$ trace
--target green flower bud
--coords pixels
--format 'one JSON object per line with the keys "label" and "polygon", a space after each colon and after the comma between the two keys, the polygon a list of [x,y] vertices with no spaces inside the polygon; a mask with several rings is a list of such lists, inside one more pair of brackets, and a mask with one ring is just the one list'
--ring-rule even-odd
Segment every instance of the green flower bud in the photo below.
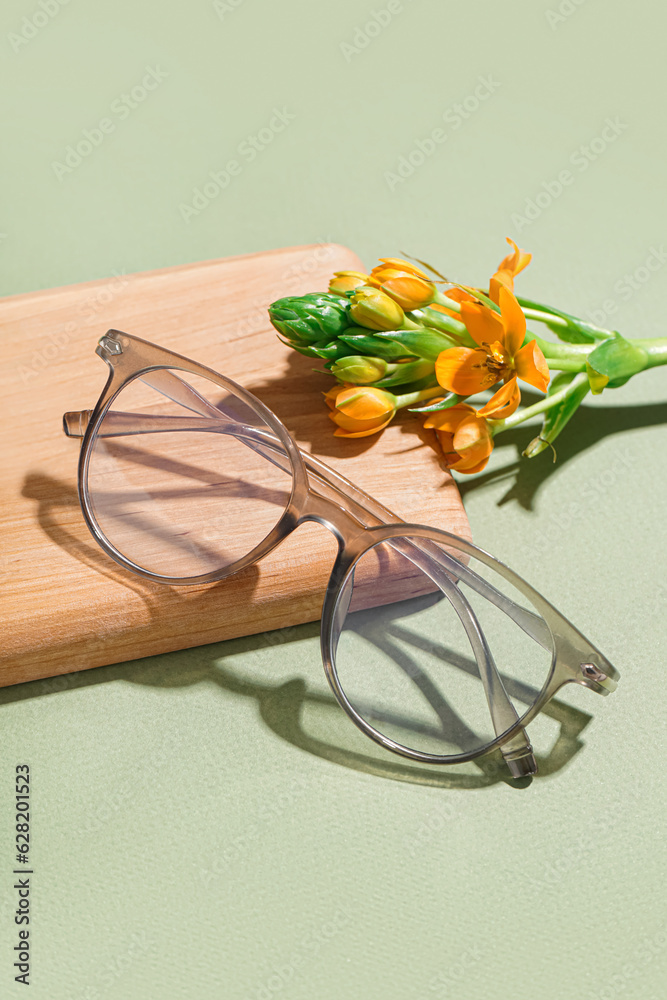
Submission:
{"label": "green flower bud", "polygon": [[388,367],[387,363],[383,358],[368,356],[352,355],[341,359],[331,366],[331,371],[340,381],[353,384],[364,385],[370,384],[380,379],[386,374]]}
{"label": "green flower bud", "polygon": [[349,301],[339,295],[326,293],[311,293],[303,296],[290,296],[278,300],[269,306],[269,317],[272,325],[294,345],[304,346],[319,342],[329,343],[351,325]]}

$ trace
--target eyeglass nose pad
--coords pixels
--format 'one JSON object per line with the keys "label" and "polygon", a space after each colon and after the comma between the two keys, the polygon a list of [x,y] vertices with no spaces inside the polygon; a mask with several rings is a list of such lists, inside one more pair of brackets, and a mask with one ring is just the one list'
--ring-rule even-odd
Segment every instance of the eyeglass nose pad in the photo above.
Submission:
{"label": "eyeglass nose pad", "polygon": [[66,436],[79,438],[84,436],[92,411],[90,410],[84,410],[82,411],[66,412],[63,416],[63,429]]}

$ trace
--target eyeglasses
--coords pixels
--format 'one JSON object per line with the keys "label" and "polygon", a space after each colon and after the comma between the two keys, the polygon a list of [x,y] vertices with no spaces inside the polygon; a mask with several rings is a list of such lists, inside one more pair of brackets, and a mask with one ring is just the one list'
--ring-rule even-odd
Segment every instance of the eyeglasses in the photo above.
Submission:
{"label": "eyeglasses", "polygon": [[475,545],[446,531],[404,521],[337,472],[300,448],[273,412],[240,385],[199,364],[133,336],[112,329],[100,341],[96,352],[110,367],[109,379],[94,409],[64,415],[65,434],[83,438],[79,464],[79,494],[84,517],[98,544],[120,565],[145,578],[170,585],[196,585],[224,579],[259,561],[302,523],[314,520],[329,529],[338,539],[338,550],[324,598],[321,622],[321,650],[325,673],[337,700],[359,730],[388,750],[425,764],[449,764],[470,761],[499,747],[513,777],[530,775],[538,770],[526,727],[563,685],[574,681],[604,696],[615,689],[619,672],[574,626],[515,572]]}

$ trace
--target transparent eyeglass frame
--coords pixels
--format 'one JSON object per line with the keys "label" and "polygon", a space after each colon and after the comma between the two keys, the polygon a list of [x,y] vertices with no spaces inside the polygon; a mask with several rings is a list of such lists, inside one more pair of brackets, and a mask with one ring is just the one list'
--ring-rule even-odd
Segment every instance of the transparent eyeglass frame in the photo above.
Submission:
{"label": "transparent eyeglass frame", "polygon": [[[66,435],[82,439],[78,471],[78,488],[83,515],[93,536],[104,551],[121,566],[145,578],[168,585],[187,586],[220,581],[261,560],[302,523],[313,520],[333,532],[339,546],[323,602],[321,618],[321,652],[325,674],[339,704],[363,734],[393,753],[428,765],[455,764],[473,760],[499,748],[513,778],[534,774],[538,766],[525,728],[564,685],[574,682],[605,696],[615,689],[620,675],[603,654],[552,605],[508,566],[468,541],[438,528],[405,522],[342,475],[298,447],[291,434],[271,410],[237,383],[198,363],[124,332],[110,330],[99,342],[96,353],[109,365],[109,378],[94,409],[66,413],[62,421]],[[88,486],[88,471],[95,441],[104,420],[104,435],[125,436],[157,431],[149,415],[114,414],[108,410],[122,389],[139,376],[171,397],[201,421],[201,416],[220,423],[219,432],[229,434],[293,476],[291,494],[281,518],[259,545],[229,566],[194,577],[159,576],[132,562],[114,546],[97,523]],[[381,542],[386,542],[421,570],[451,603],[463,625],[474,654],[496,737],[475,750],[443,756],[411,749],[384,735],[359,714],[342,688],[336,668],[336,648],[350,600],[355,568],[362,557]],[[510,617],[528,636],[551,653],[551,665],[541,691],[526,712],[519,716],[508,696],[478,620],[456,581],[461,581]],[[205,378],[244,401],[258,416],[265,430],[232,421],[178,377],[177,372]],[[498,573],[532,605],[536,614],[513,602],[466,564],[471,557]]]}

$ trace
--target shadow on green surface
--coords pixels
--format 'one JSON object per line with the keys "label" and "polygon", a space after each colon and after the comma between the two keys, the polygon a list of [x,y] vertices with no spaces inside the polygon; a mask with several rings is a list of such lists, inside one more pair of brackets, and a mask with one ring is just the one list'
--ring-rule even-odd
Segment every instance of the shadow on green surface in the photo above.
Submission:
{"label": "shadow on green surface", "polygon": [[[499,482],[508,481],[510,487],[498,503],[498,507],[515,500],[527,511],[532,511],[541,488],[572,459],[606,437],[667,422],[667,403],[610,406],[588,405],[584,403],[556,441],[557,461],[553,462],[553,452],[549,449],[531,460],[520,457],[530,441],[539,431],[539,424],[518,427],[497,437],[496,453],[506,450],[516,456],[500,467],[473,477],[457,476],[456,481],[463,500],[469,493]],[[331,379],[314,373],[311,360],[291,352],[286,370],[279,379],[268,379],[248,387],[280,415],[292,432],[325,460],[357,456],[372,448],[375,436],[355,439],[335,437],[324,405],[318,415],[303,398],[331,389]],[[420,418],[404,410],[397,418],[408,441],[405,452],[428,446],[434,460],[445,470],[441,458],[427,444],[429,432],[423,431]],[[630,473],[635,460],[630,446],[620,438],[618,457],[608,471],[620,477]],[[543,397],[522,388],[522,402],[527,405],[537,402]]]}
{"label": "shadow on green surface", "polygon": [[[500,753],[496,751],[467,764],[428,767],[394,756],[359,733],[329,692],[316,690],[302,677],[294,677],[281,683],[267,683],[241,676],[226,663],[227,659],[242,653],[251,655],[278,644],[285,646],[294,641],[316,638],[319,633],[319,622],[270,633],[122,664],[107,666],[13,686],[0,690],[0,706],[24,700],[56,695],[98,684],[119,681],[159,688],[181,688],[205,682],[214,683],[222,692],[256,700],[259,715],[267,728],[282,740],[312,755],[340,766],[392,780],[449,789],[478,789],[502,782],[514,788],[527,787],[532,779],[512,780]],[[548,753],[536,756],[539,769],[538,780],[556,773],[566,766],[584,745],[580,735],[593,716],[554,698],[542,711],[559,726],[558,737]],[[275,641],[267,645],[266,635],[274,637]]]}
{"label": "shadow on green surface", "polygon": [[[324,713],[343,712],[333,696],[310,691],[304,678],[295,678],[271,689],[244,682],[240,684],[229,672],[218,666],[218,683],[229,689],[235,688],[237,693],[256,698],[263,721],[279,737],[307,752],[341,766],[392,780],[452,789],[481,788],[503,782],[512,787],[527,787],[533,779],[513,780],[509,777],[506,764],[499,752],[491,753],[467,765],[449,765],[446,772],[434,765],[430,768],[408,762],[391,759],[389,753],[378,749],[376,754],[360,752],[343,744],[324,740],[303,723],[305,711],[315,707]],[[537,756],[539,771],[537,778],[552,774],[564,767],[583,746],[578,737],[592,717],[561,702],[552,702],[545,711],[561,725],[558,739],[548,756]]]}
{"label": "shadow on green surface", "polygon": [[[516,459],[501,467],[479,475],[473,479],[456,478],[463,499],[472,492],[498,482],[511,481],[509,489],[498,502],[499,507],[515,499],[525,510],[533,511],[538,492],[569,460],[590,448],[604,437],[667,422],[667,403],[608,407],[583,405],[556,442],[557,462],[553,462],[553,454],[550,449],[533,459],[523,459],[520,454],[538,432],[537,425],[531,428],[520,426],[503,434],[498,439],[497,449],[506,448],[515,450]],[[630,445],[621,438],[618,447],[618,454],[613,463],[599,478],[611,477],[610,482],[600,482],[601,486],[608,488],[625,476],[630,475],[636,459]],[[527,404],[537,401],[537,397],[524,399]]]}

